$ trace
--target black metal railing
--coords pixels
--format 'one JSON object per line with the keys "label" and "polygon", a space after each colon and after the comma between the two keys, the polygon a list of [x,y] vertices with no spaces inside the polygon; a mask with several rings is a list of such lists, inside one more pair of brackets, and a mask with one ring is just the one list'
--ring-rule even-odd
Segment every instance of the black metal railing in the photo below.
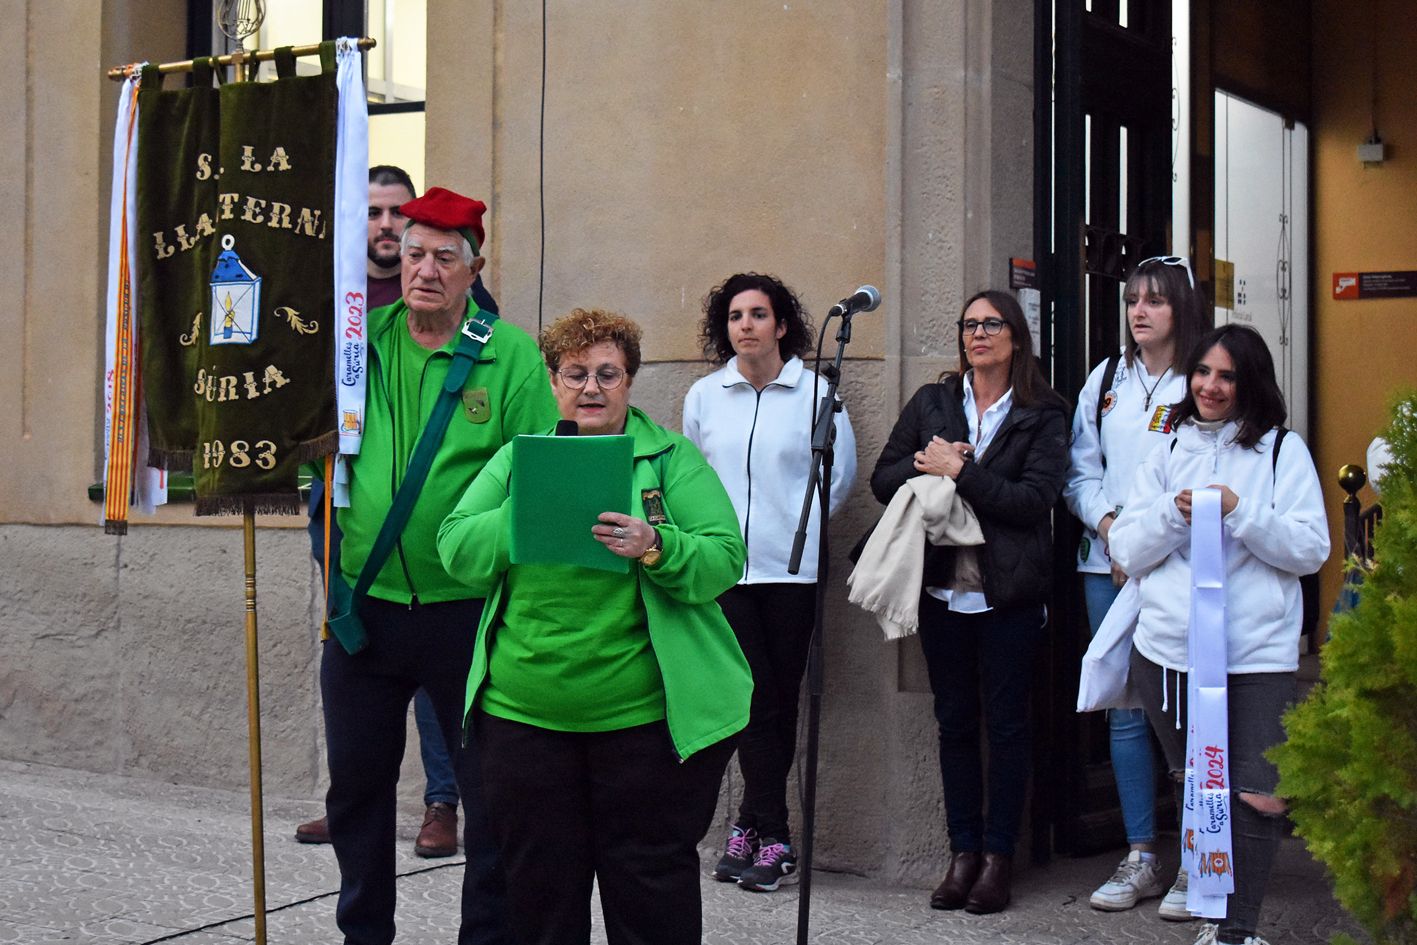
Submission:
{"label": "black metal railing", "polygon": [[[1356,494],[1368,482],[1364,468],[1355,464],[1346,464],[1340,468],[1338,478],[1339,486],[1348,494],[1343,504],[1344,526],[1344,556],[1356,559],[1365,570],[1372,568],[1374,555],[1373,544],[1374,534],[1382,519],[1382,508],[1380,503],[1375,503],[1364,510]],[[1349,579],[1353,581],[1357,577],[1350,573]]]}

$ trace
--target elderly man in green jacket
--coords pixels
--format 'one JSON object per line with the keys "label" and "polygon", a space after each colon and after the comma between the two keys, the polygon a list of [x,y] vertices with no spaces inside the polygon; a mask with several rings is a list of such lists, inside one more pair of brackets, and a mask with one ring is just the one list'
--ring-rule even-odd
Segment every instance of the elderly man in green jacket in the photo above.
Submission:
{"label": "elderly man in green jacket", "polygon": [[[400,208],[410,222],[402,237],[402,300],[368,313],[369,371],[362,450],[350,465],[350,506],[339,510],[341,578],[356,589],[354,607],[365,637],[352,645],[342,636],[323,643],[321,675],[330,778],[326,803],[331,837],[342,875],[336,918],[347,945],[389,945],[395,936],[395,804],[408,704],[419,687],[428,691],[449,748],[459,746],[462,696],[483,606],[482,592],[444,570],[435,547],[437,528],[492,455],[517,434],[541,430],[556,417],[554,402],[533,340],[522,330],[479,310],[469,291],[483,262],[483,203],[437,187]],[[503,879],[488,832],[476,759],[470,746],[454,758],[464,807],[465,866],[459,945],[501,945],[507,941]],[[417,495],[388,553],[377,540],[398,496]],[[443,429],[430,421],[442,396],[454,410]],[[412,459],[431,452],[431,464],[420,486]],[[443,393],[451,371],[465,371],[476,356],[460,388]]]}

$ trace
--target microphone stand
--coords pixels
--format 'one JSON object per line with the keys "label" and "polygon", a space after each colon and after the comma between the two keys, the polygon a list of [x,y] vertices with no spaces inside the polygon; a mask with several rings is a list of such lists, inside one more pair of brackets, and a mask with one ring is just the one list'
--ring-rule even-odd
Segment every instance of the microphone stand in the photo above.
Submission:
{"label": "microphone stand", "polygon": [[824,677],[823,640],[829,553],[829,521],[835,414],[843,409],[836,398],[845,348],[850,341],[853,314],[849,309],[843,316],[836,338],[838,346],[833,365],[820,371],[828,380],[828,387],[818,406],[811,442],[812,462],[787,571],[794,575],[799,572],[813,500],[819,502],[820,522],[814,624],[809,646],[807,673],[808,685],[808,718],[806,766],[802,817],[803,831],[797,937],[797,945],[807,945],[808,940],[820,716]]}

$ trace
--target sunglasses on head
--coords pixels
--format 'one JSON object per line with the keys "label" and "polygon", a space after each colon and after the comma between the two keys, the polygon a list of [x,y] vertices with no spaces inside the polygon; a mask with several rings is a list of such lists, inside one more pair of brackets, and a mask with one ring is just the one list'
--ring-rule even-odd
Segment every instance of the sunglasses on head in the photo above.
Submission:
{"label": "sunglasses on head", "polygon": [[1187,258],[1178,256],[1153,256],[1138,263],[1138,268],[1152,262],[1156,262],[1163,265],[1180,267],[1185,270],[1190,288],[1195,290],[1195,281],[1191,266]]}

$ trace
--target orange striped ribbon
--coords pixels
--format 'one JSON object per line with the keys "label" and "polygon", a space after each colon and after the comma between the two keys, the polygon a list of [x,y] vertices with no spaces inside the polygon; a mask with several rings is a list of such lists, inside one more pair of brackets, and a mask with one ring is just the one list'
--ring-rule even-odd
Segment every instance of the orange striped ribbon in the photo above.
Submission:
{"label": "orange striped ribbon", "polygon": [[[114,376],[112,380],[112,415],[109,433],[108,463],[105,480],[105,531],[114,534],[126,533],[128,510],[132,497],[137,437],[137,407],[140,378],[134,341],[133,302],[131,294],[128,228],[128,174],[125,166],[121,212]],[[124,162],[131,160],[137,113],[138,83],[132,87]]]}

